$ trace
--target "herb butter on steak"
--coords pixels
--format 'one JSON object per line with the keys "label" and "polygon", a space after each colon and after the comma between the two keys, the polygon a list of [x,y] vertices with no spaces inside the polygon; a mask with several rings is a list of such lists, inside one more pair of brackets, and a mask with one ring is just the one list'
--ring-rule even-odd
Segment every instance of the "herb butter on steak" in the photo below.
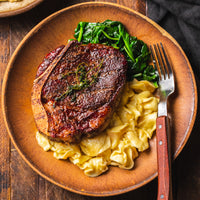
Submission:
{"label": "herb butter on steak", "polygon": [[[66,51],[54,68],[46,80],[42,88],[41,95],[41,101],[48,119],[48,133],[43,133],[51,139],[68,143],[79,142],[82,137],[92,137],[105,129],[108,125],[115,109],[118,105],[122,90],[126,80],[127,64],[125,56],[118,50],[112,47],[99,44],[83,44],[71,40]],[[51,64],[54,59],[65,46],[61,46],[47,55],[39,66],[36,78],[39,78]],[[37,127],[41,133],[41,130],[37,123],[38,117],[34,115]],[[32,86],[37,88],[37,85]],[[34,104],[35,100],[31,102]]]}

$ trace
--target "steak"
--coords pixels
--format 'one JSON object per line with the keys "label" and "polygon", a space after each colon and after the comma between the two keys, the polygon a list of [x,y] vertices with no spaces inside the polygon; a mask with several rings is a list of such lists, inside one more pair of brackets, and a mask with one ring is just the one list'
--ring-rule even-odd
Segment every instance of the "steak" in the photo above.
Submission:
{"label": "steak", "polygon": [[[108,125],[115,109],[118,105],[126,79],[127,63],[125,56],[118,50],[112,47],[99,44],[82,44],[76,41],[71,41],[62,56],[57,63],[44,83],[41,90],[41,102],[48,118],[48,133],[43,133],[37,123],[38,116],[34,115],[37,127],[40,132],[46,135],[53,140],[69,143],[79,142],[82,137],[91,137],[103,131]],[[38,68],[36,79],[40,78],[50,66],[53,61],[63,49],[65,46],[61,46],[48,54]],[[37,87],[37,82],[33,87]],[[36,102],[32,100],[32,105]]]}

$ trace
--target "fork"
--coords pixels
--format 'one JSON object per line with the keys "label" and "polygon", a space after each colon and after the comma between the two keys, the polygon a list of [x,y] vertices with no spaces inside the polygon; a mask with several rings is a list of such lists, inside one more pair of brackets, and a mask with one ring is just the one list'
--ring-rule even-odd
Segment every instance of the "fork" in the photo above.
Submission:
{"label": "fork", "polygon": [[162,43],[150,45],[151,55],[152,55],[154,68],[157,69],[159,76],[159,89],[160,101],[158,105],[158,116],[156,122],[156,126],[157,148],[157,153],[158,173],[158,189],[157,200],[172,200],[172,188],[171,165],[171,151],[170,130],[168,114],[167,109],[167,101],[169,96],[173,93],[175,89],[175,85],[173,72]]}

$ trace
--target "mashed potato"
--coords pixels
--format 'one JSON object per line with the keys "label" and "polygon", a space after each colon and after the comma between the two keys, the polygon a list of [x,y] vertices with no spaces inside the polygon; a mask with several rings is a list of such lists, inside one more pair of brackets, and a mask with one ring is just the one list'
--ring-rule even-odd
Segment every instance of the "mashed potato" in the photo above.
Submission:
{"label": "mashed potato", "polygon": [[125,169],[132,169],[134,165],[134,159],[138,157],[138,152],[142,152],[149,148],[149,142],[156,128],[157,109],[159,100],[155,97],[153,95],[155,88],[150,82],[133,80],[133,81],[126,84],[122,98],[119,107],[115,112],[107,129],[96,137],[90,138],[85,138],[78,144],[73,144],[69,145],[62,143],[51,141],[37,131],[36,136],[39,145],[46,151],[54,151],[53,156],[58,159],[69,159],[74,164],[84,171],[87,176],[94,177],[98,176],[107,170],[110,165],[119,167]]}

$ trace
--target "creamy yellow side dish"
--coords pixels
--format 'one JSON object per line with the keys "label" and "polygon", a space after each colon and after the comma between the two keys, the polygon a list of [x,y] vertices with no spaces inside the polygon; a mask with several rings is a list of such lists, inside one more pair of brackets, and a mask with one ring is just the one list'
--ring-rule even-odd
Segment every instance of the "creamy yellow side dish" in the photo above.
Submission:
{"label": "creamy yellow side dish", "polygon": [[3,12],[11,11],[19,9],[27,6],[35,1],[36,0],[0,0],[0,13]]}
{"label": "creamy yellow side dish", "polygon": [[36,136],[39,145],[46,151],[54,151],[53,156],[58,159],[69,159],[74,164],[84,171],[87,176],[94,177],[98,176],[107,170],[110,165],[119,167],[125,169],[132,169],[134,165],[134,159],[138,157],[138,152],[142,152],[149,148],[149,142],[156,128],[157,109],[159,100],[153,94],[155,87],[150,82],[133,80],[133,81],[126,84],[122,98],[119,107],[115,112],[108,128],[99,135],[93,138],[85,138],[78,144],[73,144],[69,145],[62,143],[51,141],[37,131]]}
{"label": "creamy yellow side dish", "polygon": [[0,0],[0,1],[5,2],[13,2],[22,1],[20,0]]}

